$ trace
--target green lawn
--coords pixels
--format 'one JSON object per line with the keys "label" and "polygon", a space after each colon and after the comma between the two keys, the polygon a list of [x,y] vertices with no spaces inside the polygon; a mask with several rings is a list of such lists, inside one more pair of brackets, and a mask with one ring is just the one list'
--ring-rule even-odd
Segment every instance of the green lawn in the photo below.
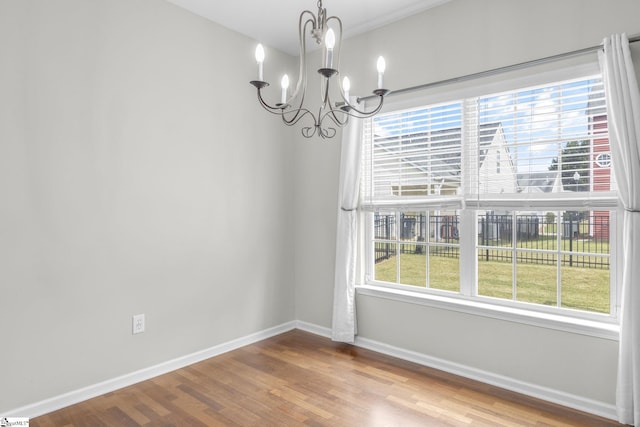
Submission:
{"label": "green lawn", "polygon": [[[562,266],[561,271],[562,307],[604,313],[609,313],[609,270],[589,268]],[[557,306],[557,267],[552,265],[522,264],[517,267],[516,275],[517,291],[516,300],[553,306]],[[511,263],[505,262],[478,260],[478,294],[484,296],[512,299],[512,282],[513,272]],[[429,280],[431,288],[457,292],[459,288],[459,259],[431,255],[429,259],[430,275]],[[400,282],[404,284],[426,287],[426,254],[400,254]],[[375,279],[396,283],[396,256],[375,264]]]}

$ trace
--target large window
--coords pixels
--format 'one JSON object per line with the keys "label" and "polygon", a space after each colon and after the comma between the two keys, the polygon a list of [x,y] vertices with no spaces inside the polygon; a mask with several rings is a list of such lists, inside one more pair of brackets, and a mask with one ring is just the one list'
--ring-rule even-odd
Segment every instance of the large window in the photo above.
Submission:
{"label": "large window", "polygon": [[610,160],[606,109],[601,78],[597,75],[584,78],[381,114],[365,125],[363,182],[367,243],[366,282],[374,285],[463,298],[542,311],[558,312],[579,317],[615,317],[615,272],[614,265],[617,198]]}

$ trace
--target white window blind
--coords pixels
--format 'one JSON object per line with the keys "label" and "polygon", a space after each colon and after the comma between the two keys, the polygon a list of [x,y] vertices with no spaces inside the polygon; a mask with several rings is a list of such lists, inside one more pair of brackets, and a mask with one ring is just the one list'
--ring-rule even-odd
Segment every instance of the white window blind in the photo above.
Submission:
{"label": "white window blind", "polygon": [[382,206],[414,208],[420,206],[460,207],[463,199],[470,208],[520,208],[524,207],[583,208],[615,206],[614,184],[609,162],[604,161],[610,154],[604,92],[600,76],[589,77],[509,91],[447,103],[382,114],[368,121],[365,127],[364,209],[376,209]]}
{"label": "white window blind", "polygon": [[611,192],[611,180],[613,176],[609,168],[600,166],[596,161],[598,154],[609,152],[608,132],[604,93],[601,78],[597,76],[499,93],[477,98],[466,111],[466,123],[477,124],[479,137],[476,144],[466,144],[469,156],[477,160],[477,167],[469,172],[477,175],[469,180],[473,183],[467,195],[472,207],[475,198],[480,208],[484,205],[522,206],[523,202],[530,206],[598,207],[604,205],[611,206],[615,196]]}
{"label": "white window blind", "polygon": [[417,203],[423,205],[436,202],[459,204],[461,179],[462,131],[462,102],[455,102],[380,115],[376,117],[365,126],[365,165],[364,169],[365,205],[370,206],[391,205],[398,206],[402,205],[413,206]]}

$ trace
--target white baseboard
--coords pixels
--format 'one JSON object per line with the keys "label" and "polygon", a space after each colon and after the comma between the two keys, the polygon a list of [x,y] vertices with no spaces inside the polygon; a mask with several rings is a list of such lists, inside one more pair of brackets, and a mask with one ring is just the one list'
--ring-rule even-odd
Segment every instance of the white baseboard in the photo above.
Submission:
{"label": "white baseboard", "polygon": [[[525,395],[613,420],[617,419],[616,409],[614,405],[594,400],[534,384],[529,383],[486,371],[481,370],[390,345],[366,338],[356,336],[355,345],[367,349],[432,368],[495,386]],[[331,329],[300,321],[296,321],[296,328],[329,338],[331,337]]]}
{"label": "white baseboard", "polygon": [[331,329],[310,323],[301,321],[296,321],[296,329],[297,329],[325,337],[326,338],[331,338],[332,334],[331,333]]}
{"label": "white baseboard", "polygon": [[233,350],[283,333],[295,329],[297,324],[294,320],[265,330],[261,331],[224,343],[153,366],[76,390],[51,398],[15,409],[2,414],[3,417],[25,417],[32,418],[96,397],[181,368]]}

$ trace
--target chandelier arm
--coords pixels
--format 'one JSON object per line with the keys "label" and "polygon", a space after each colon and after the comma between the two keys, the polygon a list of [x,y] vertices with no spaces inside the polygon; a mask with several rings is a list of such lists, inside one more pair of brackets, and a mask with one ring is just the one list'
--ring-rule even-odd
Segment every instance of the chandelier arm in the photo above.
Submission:
{"label": "chandelier arm", "polygon": [[[294,125],[307,115],[311,115],[315,124],[316,120],[314,114],[309,110],[305,108],[299,108],[301,109],[286,111],[282,110],[281,114],[283,122],[288,126]],[[295,112],[294,118],[288,119],[284,116]]]}
{"label": "chandelier arm", "polygon": [[332,127],[327,127],[325,128],[319,127],[319,135],[324,139],[328,139],[333,138],[336,134],[336,129]]}
{"label": "chandelier arm", "polygon": [[[345,111],[332,109],[333,110],[328,111],[324,114],[320,120],[320,126],[322,126],[322,122],[323,122],[325,118],[329,118],[332,121],[339,127],[343,127],[347,124],[349,115]],[[344,121],[341,121],[335,113],[341,113],[345,115],[345,117]]]}
{"label": "chandelier arm", "polygon": [[[300,101],[300,105],[297,109],[293,109],[286,111],[286,106],[283,108],[281,108],[282,112],[282,118],[286,125],[291,125],[297,123],[301,118],[310,113],[313,118],[315,123],[315,116],[307,109],[301,107],[303,106],[306,93],[303,91]],[[285,119],[285,114],[291,114],[294,113],[296,114],[290,119]]]}
{"label": "chandelier arm", "polygon": [[315,135],[316,131],[317,128],[314,126],[310,126],[312,127],[303,127],[301,130],[302,135],[306,138],[311,138]]}
{"label": "chandelier arm", "polygon": [[[299,51],[300,55],[299,64],[299,75],[295,91],[289,99],[295,99],[301,88],[306,88],[307,79],[306,68],[306,30],[308,25],[311,24],[315,27],[317,21],[315,15],[311,12],[306,10],[301,13],[299,20]],[[304,17],[307,14],[311,16],[303,23]]]}
{"label": "chandelier arm", "polygon": [[273,114],[275,114],[279,115],[281,112],[282,108],[281,108],[277,106],[272,106],[267,103],[262,96],[261,89],[256,90],[258,94],[258,98],[261,105],[265,110]]}
{"label": "chandelier arm", "polygon": [[382,108],[384,104],[384,96],[380,96],[379,103],[377,107],[373,110],[367,113],[366,112],[366,117],[370,117],[378,113]]}
{"label": "chandelier arm", "polygon": [[[345,109],[341,108],[336,109],[332,108],[321,116],[319,116],[317,127],[322,130],[322,124],[325,118],[327,117],[339,127],[344,127],[348,122],[348,118],[352,117],[360,119],[371,117],[378,113],[384,105],[384,97],[379,95],[379,103],[376,108],[368,112],[359,110],[352,107],[348,104],[346,104],[350,107]],[[344,120],[341,120],[336,113],[340,113],[344,115]],[[330,98],[329,100],[329,105],[331,105]]]}
{"label": "chandelier arm", "polygon": [[310,126],[302,128],[301,131],[302,135],[306,138],[310,138],[317,134],[319,136],[323,139],[329,139],[334,137],[336,133],[336,129],[332,127],[328,127],[324,128],[318,124],[313,125],[315,126]]}
{"label": "chandelier arm", "polygon": [[[346,111],[339,109],[332,108],[330,107],[328,111],[320,118],[320,125],[324,119],[324,118],[329,117],[337,126],[341,127],[345,126],[348,120],[348,114],[345,118],[344,122],[341,121],[336,114],[337,113],[346,113]],[[328,99],[329,102],[329,106],[333,105],[332,104],[330,100],[331,99]]]}

